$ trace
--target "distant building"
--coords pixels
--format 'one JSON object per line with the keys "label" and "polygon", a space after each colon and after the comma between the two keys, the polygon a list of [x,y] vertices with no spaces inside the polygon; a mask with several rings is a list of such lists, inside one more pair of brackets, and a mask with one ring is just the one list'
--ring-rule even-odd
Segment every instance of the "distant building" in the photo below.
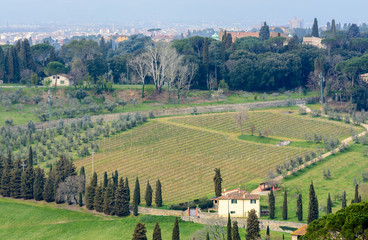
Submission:
{"label": "distant building", "polygon": [[364,73],[366,74],[360,74],[359,76],[360,80],[365,82],[368,83],[368,73]]}
{"label": "distant building", "polygon": [[292,29],[303,28],[304,22],[303,20],[299,20],[294,17],[293,18],[293,19],[289,21],[290,28]]}
{"label": "distant building", "polygon": [[292,239],[293,240],[297,240],[306,234],[307,229],[307,225],[305,225],[295,231],[291,233]]}
{"label": "distant building", "polygon": [[[226,31],[227,34],[231,34],[232,38],[232,41],[235,42],[237,38],[251,37],[255,37],[259,38],[259,32],[240,32],[230,31]],[[271,38],[276,37],[280,37],[289,38],[288,35],[281,33],[274,32],[270,32],[270,36]],[[221,41],[224,34],[226,32],[222,30],[219,33],[219,40]]]}
{"label": "distant building", "polygon": [[215,197],[211,199],[214,203],[215,208],[218,212],[218,216],[223,217],[227,217],[230,212],[230,217],[247,217],[250,210],[254,209],[260,218],[260,194],[250,194],[246,191],[239,188],[235,189],[226,191],[226,188],[220,197]]}
{"label": "distant building", "polygon": [[211,37],[212,39],[219,40],[219,35],[216,33],[214,33]]}
{"label": "distant building", "polygon": [[50,85],[51,87],[64,86],[70,86],[74,84],[74,83],[70,78],[68,75],[64,74],[60,74],[56,75],[53,75],[48,77],[43,80],[46,81],[51,80]]}
{"label": "distant building", "polygon": [[318,37],[303,37],[303,44],[307,44],[320,48],[326,48],[326,46],[325,45],[321,43],[323,39]]}

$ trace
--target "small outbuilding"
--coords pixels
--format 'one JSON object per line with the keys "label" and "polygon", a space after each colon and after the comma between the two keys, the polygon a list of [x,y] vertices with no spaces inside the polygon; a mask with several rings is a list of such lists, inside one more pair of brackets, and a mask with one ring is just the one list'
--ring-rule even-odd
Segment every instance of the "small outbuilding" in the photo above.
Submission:
{"label": "small outbuilding", "polygon": [[43,80],[46,81],[50,80],[50,87],[65,86],[69,86],[73,85],[74,82],[69,78],[71,77],[65,74],[56,74],[58,75],[53,75],[48,77]]}
{"label": "small outbuilding", "polygon": [[305,225],[303,226],[291,233],[292,239],[293,240],[298,240],[298,239],[306,234],[307,228],[308,225]]}

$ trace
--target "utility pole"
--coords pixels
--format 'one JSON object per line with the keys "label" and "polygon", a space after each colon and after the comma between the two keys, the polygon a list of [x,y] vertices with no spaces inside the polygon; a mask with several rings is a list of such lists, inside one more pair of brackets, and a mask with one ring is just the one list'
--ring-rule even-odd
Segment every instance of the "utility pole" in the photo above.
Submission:
{"label": "utility pole", "polygon": [[52,101],[51,88],[49,88],[48,93],[49,110],[49,121],[51,122],[52,111],[52,107],[51,104],[52,106]]}
{"label": "utility pole", "polygon": [[320,75],[320,80],[321,92],[320,101],[322,105],[323,103],[323,86],[324,78],[322,74],[322,72],[320,72],[319,77]]}
{"label": "utility pole", "polygon": [[21,165],[24,173],[24,167],[28,165],[27,164],[26,165],[23,161]]}

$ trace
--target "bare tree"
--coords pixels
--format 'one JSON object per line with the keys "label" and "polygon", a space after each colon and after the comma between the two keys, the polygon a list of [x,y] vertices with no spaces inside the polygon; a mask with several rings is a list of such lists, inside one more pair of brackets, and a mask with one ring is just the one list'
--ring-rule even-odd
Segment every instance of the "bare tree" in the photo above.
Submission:
{"label": "bare tree", "polygon": [[178,81],[180,81],[180,73],[181,75],[183,65],[182,60],[182,56],[179,56],[175,49],[171,49],[173,50],[168,51],[168,55],[167,57],[169,62],[166,70],[166,74],[168,87],[168,98],[170,102],[171,91],[171,87],[175,85],[177,85]]}
{"label": "bare tree", "polygon": [[63,202],[66,200],[69,202],[73,202],[78,203],[78,202],[77,198],[80,192],[83,192],[84,176],[70,176],[65,179],[65,181],[60,183],[57,190],[56,197],[57,198],[59,202]]}
{"label": "bare tree", "polygon": [[144,98],[144,91],[145,83],[145,79],[148,74],[148,60],[149,56],[148,53],[144,52],[145,53],[141,53],[134,57],[129,63],[131,67],[136,73],[139,78],[141,83],[142,83],[142,93],[141,97]]}
{"label": "bare tree", "polygon": [[237,112],[234,116],[234,119],[236,123],[240,128],[241,135],[243,135],[243,126],[245,121],[249,119],[249,113],[247,108],[239,108]]}

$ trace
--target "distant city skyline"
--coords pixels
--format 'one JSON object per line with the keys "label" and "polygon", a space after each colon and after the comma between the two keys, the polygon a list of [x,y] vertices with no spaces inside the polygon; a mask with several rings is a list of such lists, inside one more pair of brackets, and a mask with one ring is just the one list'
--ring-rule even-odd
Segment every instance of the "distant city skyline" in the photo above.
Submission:
{"label": "distant city skyline", "polygon": [[249,27],[260,24],[264,21],[271,25],[287,25],[292,18],[303,19],[305,26],[310,26],[313,22],[314,17],[317,17],[320,26],[324,26],[330,20],[335,18],[337,23],[358,23],[368,22],[368,16],[365,11],[368,7],[368,1],[351,0],[346,4],[337,3],[333,0],[318,0],[302,1],[280,0],[276,1],[268,0],[261,1],[237,0],[220,1],[216,0],[190,0],[182,1],[158,0],[154,1],[140,0],[97,0],[55,0],[51,1],[41,0],[20,0],[16,1],[2,0],[0,19],[0,25],[8,24],[48,24],[59,23],[74,24],[93,23],[130,24],[159,25],[159,22],[166,25],[176,23],[201,25],[205,24],[222,26],[229,24],[237,24]]}

